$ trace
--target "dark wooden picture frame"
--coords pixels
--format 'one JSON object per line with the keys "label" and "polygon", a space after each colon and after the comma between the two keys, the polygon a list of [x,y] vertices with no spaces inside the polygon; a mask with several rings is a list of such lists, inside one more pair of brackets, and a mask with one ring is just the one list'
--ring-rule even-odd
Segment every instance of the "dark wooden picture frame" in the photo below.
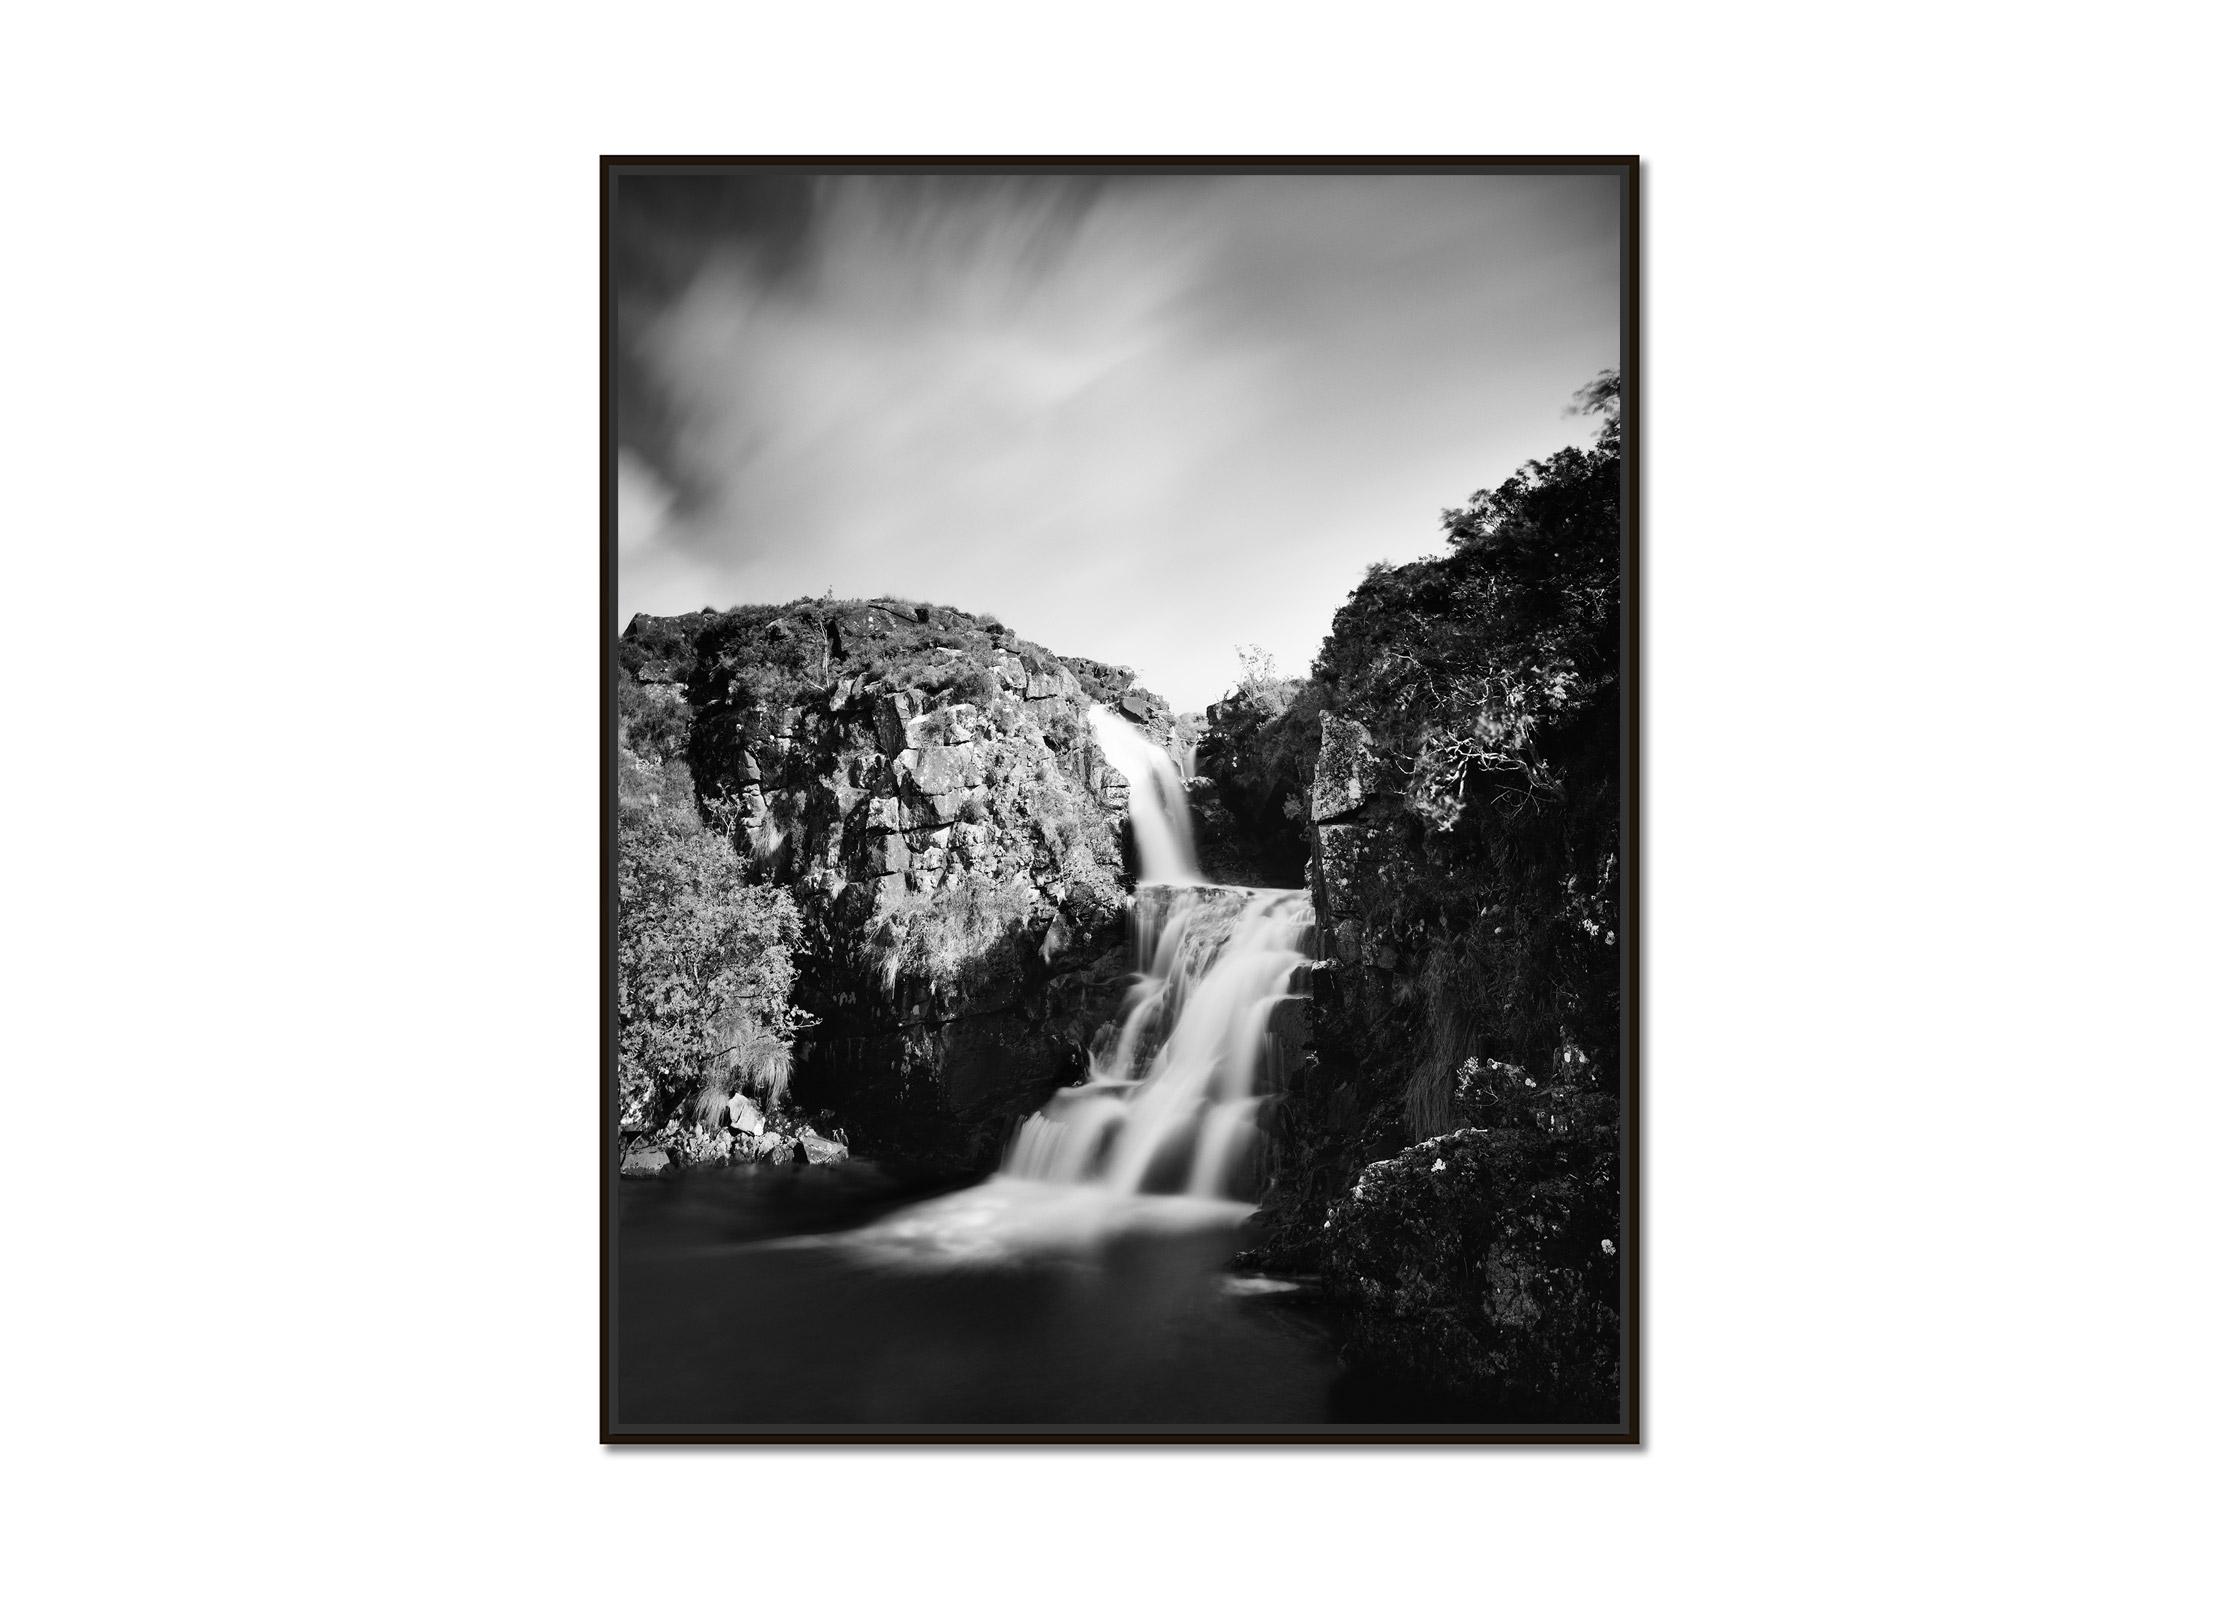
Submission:
{"label": "dark wooden picture frame", "polygon": [[[1643,1216],[1641,902],[1642,545],[1641,510],[1644,375],[1641,364],[1641,163],[1637,156],[1336,158],[916,157],[752,157],[602,156],[599,163],[601,276],[600,741],[602,790],[599,883],[601,1017],[598,1132],[600,1365],[599,1438],[605,1444],[1063,1443],[1638,1444],[1642,1438]],[[615,1006],[618,906],[617,604],[619,595],[616,198],[618,181],[637,173],[750,171],[810,174],[1070,173],[1327,174],[1606,174],[1619,179],[1619,369],[1623,378],[1623,438],[1619,477],[1618,1024],[1617,1420],[1587,1424],[1422,1421],[1230,1426],[829,1425],[647,1424],[619,1416],[621,1355],[616,1127],[619,1100]]]}

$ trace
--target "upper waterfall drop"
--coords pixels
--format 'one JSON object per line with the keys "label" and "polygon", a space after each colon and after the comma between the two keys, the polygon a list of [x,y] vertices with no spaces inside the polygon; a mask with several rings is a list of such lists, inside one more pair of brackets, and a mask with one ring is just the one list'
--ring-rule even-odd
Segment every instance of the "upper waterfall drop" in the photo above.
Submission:
{"label": "upper waterfall drop", "polygon": [[1103,706],[1092,704],[1088,711],[1089,725],[1106,760],[1130,781],[1129,807],[1141,869],[1138,878],[1141,883],[1204,884],[1196,858],[1189,808],[1180,773],[1168,752],[1145,739],[1132,725]]}

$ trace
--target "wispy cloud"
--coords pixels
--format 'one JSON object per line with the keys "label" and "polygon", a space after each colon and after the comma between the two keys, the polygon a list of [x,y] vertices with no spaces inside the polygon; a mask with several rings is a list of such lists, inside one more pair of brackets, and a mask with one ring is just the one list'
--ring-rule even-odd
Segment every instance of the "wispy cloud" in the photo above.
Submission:
{"label": "wispy cloud", "polygon": [[629,357],[659,402],[660,438],[626,463],[622,610],[676,610],[822,592],[895,592],[990,611],[1051,646],[1129,663],[1184,706],[1213,699],[1233,676],[1235,644],[1258,641],[1296,668],[1310,659],[1331,613],[1371,559],[1405,559],[1435,546],[1437,510],[1587,429],[1561,409],[1579,382],[1617,358],[1616,186],[1592,178],[1398,178],[943,179],[819,179],[781,259],[750,232],[709,231],[687,269],[632,327]]}

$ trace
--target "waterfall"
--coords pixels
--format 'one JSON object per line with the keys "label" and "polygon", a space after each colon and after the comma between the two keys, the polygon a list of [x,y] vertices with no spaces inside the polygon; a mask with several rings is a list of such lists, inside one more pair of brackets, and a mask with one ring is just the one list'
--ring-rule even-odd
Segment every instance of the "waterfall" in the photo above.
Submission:
{"label": "waterfall", "polygon": [[1197,867],[1187,801],[1180,774],[1170,754],[1143,738],[1129,723],[1103,706],[1092,704],[1088,712],[1091,728],[1106,761],[1128,778],[1130,789],[1130,814],[1141,869],[1138,880],[1145,883],[1203,883]]}
{"label": "waterfall", "polygon": [[1272,1011],[1290,992],[1313,923],[1307,893],[1197,885],[1146,885],[1137,896],[1139,974],[1110,1038],[1097,1053],[1086,1083],[1063,1091],[1022,1125],[1005,1157],[1004,1174],[1055,1183],[1093,1185],[1125,1193],[1182,1193],[1209,1198],[1228,1198],[1256,1138],[1255,1113],[1265,1097],[1259,1080]]}
{"label": "waterfall", "polygon": [[1095,1185],[1125,1193],[1178,1192],[1209,1198],[1227,1197],[1256,1137],[1255,1114],[1265,1096],[1258,1078],[1273,1009],[1290,991],[1313,926],[1307,893],[1207,885],[1197,871],[1188,807],[1174,759],[1103,707],[1091,707],[1090,722],[1106,758],[1130,779],[1130,809],[1142,865],[1136,907],[1138,977],[1084,1084],[1062,1091],[1018,1129],[1002,1167],[1007,1175],[1058,1183]]}
{"label": "waterfall", "polygon": [[1107,762],[1127,775],[1140,867],[1135,910],[1137,975],[1116,1019],[1101,1038],[1085,1083],[1061,1091],[1017,1128],[995,1180],[903,1210],[850,1236],[850,1247],[886,1263],[950,1265],[1089,1247],[1116,1228],[1153,1225],[1157,1214],[1188,1225],[1232,1227],[1250,1208],[1237,1195],[1258,1137],[1257,1114],[1271,1087],[1262,1081],[1274,1009],[1291,993],[1314,928],[1311,901],[1305,890],[1274,890],[1207,884],[1198,872],[1185,793],[1173,758],[1116,715],[1094,706],[1089,717]]}

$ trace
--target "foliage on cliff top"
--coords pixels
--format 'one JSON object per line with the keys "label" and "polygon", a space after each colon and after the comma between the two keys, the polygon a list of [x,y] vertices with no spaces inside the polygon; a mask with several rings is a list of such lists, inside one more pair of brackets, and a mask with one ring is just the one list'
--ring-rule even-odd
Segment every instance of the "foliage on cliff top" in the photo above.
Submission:
{"label": "foliage on cliff top", "polygon": [[828,596],[774,605],[755,604],[673,618],[635,617],[621,639],[616,660],[625,678],[684,684],[692,703],[776,706],[829,689],[843,677],[921,689],[934,698],[988,702],[1002,651],[1016,657],[1029,672],[1053,672],[1059,657],[1015,634],[994,617],[891,596],[867,600],[836,600]]}
{"label": "foliage on cliff top", "polygon": [[1358,880],[1368,938],[1426,953],[1401,985],[1448,1043],[1441,1055],[1484,1055],[1581,1075],[1583,1088],[1613,1089],[1616,1073],[1620,424],[1616,375],[1605,373],[1579,395],[1580,408],[1605,419],[1592,448],[1562,450],[1444,514],[1449,555],[1372,571],[1337,615],[1314,672],[1335,713],[1361,722],[1404,779],[1403,829],[1374,836]]}
{"label": "foliage on cliff top", "polygon": [[[1232,808],[1257,810],[1273,797],[1302,797],[1310,787],[1319,743],[1319,713],[1331,703],[1327,687],[1308,678],[1288,678],[1257,688],[1243,684],[1210,709],[1198,744],[1197,773],[1220,784]],[[1300,814],[1295,804],[1290,813],[1295,826]]]}
{"label": "foliage on cliff top", "polygon": [[790,1004],[800,920],[792,898],[779,887],[750,884],[733,849],[701,823],[689,778],[680,762],[646,758],[625,744],[620,754],[616,995],[621,1118],[626,1125],[655,1122],[711,1087],[727,1090],[742,1083],[775,1095],[782,1092],[790,1062],[789,1042],[801,1018]]}
{"label": "foliage on cliff top", "polygon": [[1383,748],[1401,753],[1409,764],[1411,804],[1436,828],[1453,827],[1472,804],[1512,818],[1562,796],[1567,778],[1587,767],[1615,766],[1615,739],[1603,740],[1602,713],[1614,717],[1618,653],[1618,522],[1619,426],[1614,378],[1607,375],[1582,393],[1606,415],[1601,437],[1590,451],[1566,448],[1442,515],[1452,553],[1399,567],[1375,567],[1337,615],[1315,670],[1317,679],[1339,686],[1339,708],[1367,724]]}

